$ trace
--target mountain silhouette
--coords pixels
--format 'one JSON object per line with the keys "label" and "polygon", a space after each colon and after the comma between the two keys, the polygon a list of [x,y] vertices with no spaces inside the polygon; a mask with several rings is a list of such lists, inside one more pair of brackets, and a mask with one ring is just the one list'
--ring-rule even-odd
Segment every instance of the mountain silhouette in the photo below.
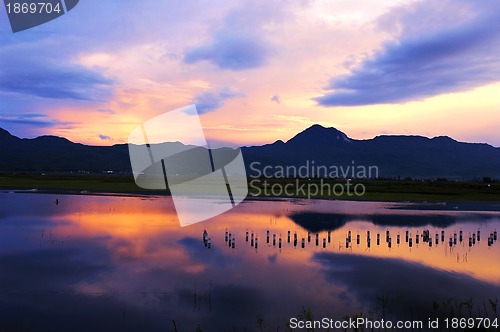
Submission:
{"label": "mountain silhouette", "polygon": [[[467,143],[457,141],[445,136],[430,138],[419,136],[392,136],[386,135],[364,140],[358,140],[350,138],[344,133],[334,128],[326,128],[319,125],[314,125],[285,142],[279,141],[267,145],[242,148],[247,165],[260,163],[260,170],[266,166],[279,167],[280,165],[300,167],[308,162],[317,166],[358,167],[377,166],[379,177],[452,178],[500,177],[500,149],[487,144]],[[250,173],[257,174],[251,170],[259,167],[249,167]]]}
{"label": "mountain silhouette", "polygon": [[130,164],[127,145],[101,146],[90,146],[71,142],[65,138],[54,136],[43,136],[32,139],[21,139],[0,128],[0,171],[45,171],[76,172],[80,171],[89,172],[98,172],[110,170],[114,170],[122,172],[130,172]]}
{"label": "mountain silhouette", "polygon": [[[327,167],[363,167],[376,166],[380,177],[446,178],[466,179],[487,177],[500,178],[500,148],[485,144],[459,142],[447,136],[434,137],[385,135],[363,140],[352,139],[342,132],[334,128],[326,128],[320,125],[312,125],[286,142],[280,140],[270,144],[241,148],[249,174],[256,175],[265,167],[271,168],[284,167],[300,167],[307,164]],[[53,136],[43,136],[32,139],[21,139],[0,128],[0,171],[23,171],[98,172],[109,171],[130,173],[131,169],[128,152],[128,146],[124,144],[109,146],[90,146],[69,141],[65,138]]]}

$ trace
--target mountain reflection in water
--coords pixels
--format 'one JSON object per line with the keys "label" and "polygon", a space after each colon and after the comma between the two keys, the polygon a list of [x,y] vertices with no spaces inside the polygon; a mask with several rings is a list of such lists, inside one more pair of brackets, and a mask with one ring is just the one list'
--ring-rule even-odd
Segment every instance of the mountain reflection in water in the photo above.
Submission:
{"label": "mountain reflection in water", "polygon": [[[27,194],[0,194],[0,330],[104,331],[115,330],[131,331],[138,330],[158,331],[173,330],[173,320],[180,331],[193,331],[199,326],[204,331],[255,329],[257,315],[263,319],[267,330],[286,330],[286,322],[309,307],[316,318],[327,317],[337,319],[362,313],[366,316],[380,317],[384,311],[389,319],[447,316],[451,307],[464,303],[472,304],[474,314],[494,316],[489,300],[500,298],[500,246],[497,240],[488,241],[500,227],[500,213],[493,211],[433,210],[415,209],[409,204],[366,202],[287,200],[247,201],[227,213],[207,221],[184,228],[179,226],[171,199],[167,197],[130,197]],[[210,240],[210,249],[202,237],[205,229]]]}

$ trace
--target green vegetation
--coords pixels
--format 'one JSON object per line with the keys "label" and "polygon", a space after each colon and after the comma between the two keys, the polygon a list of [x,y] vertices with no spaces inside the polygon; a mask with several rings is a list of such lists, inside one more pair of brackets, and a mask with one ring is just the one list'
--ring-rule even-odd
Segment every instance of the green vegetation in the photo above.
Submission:
{"label": "green vegetation", "polygon": [[[340,199],[396,201],[457,201],[500,201],[500,182],[494,182],[474,181],[464,182],[440,180],[435,181],[428,180],[424,181],[419,180],[368,179],[349,181],[351,196],[347,192],[347,181],[342,179],[260,179],[250,186],[250,194],[264,197],[268,194],[279,193],[280,189],[286,186],[289,193],[296,193],[296,197],[307,197],[308,187],[311,187],[311,198]],[[359,184],[363,186],[358,187],[359,192],[364,186],[365,194],[357,197],[354,193],[354,187]],[[337,194],[332,191],[336,184]],[[316,188],[323,188],[316,193]],[[343,187],[343,194],[337,195],[341,191]]]}
{"label": "green vegetation", "polygon": [[[251,179],[250,196],[267,197],[285,196],[300,197],[307,197],[308,187],[315,188],[324,188],[323,192],[311,190],[311,198],[340,199],[367,200],[399,201],[403,200],[420,201],[500,201],[500,183],[493,181],[462,182],[441,180],[426,181],[406,179],[400,180],[376,179],[350,181],[351,190],[359,184],[364,186],[365,194],[361,196],[349,195],[346,189],[346,180],[338,179]],[[109,174],[80,174],[0,173],[0,190],[24,190],[37,189],[41,191],[62,192],[79,192],[83,191],[128,194],[141,194],[168,195],[168,191],[154,191],[138,188],[131,175]],[[339,192],[342,185],[344,190],[343,195],[338,195],[332,192],[328,192],[328,188],[333,188],[337,183]],[[287,194],[280,189],[287,186]]]}
{"label": "green vegetation", "polygon": [[0,189],[5,190],[24,190],[37,189],[42,191],[65,192],[79,192],[83,191],[96,192],[125,193],[150,193],[150,191],[137,187],[132,176],[128,175],[102,174],[50,174],[28,173],[0,173]]}

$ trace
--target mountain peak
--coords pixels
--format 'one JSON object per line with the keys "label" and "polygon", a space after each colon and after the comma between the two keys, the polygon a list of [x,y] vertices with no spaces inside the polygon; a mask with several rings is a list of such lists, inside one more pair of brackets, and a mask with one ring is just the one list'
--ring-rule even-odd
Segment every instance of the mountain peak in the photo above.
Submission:
{"label": "mountain peak", "polygon": [[64,137],[55,136],[51,135],[44,135],[42,136],[36,137],[33,141],[43,142],[46,143],[65,144],[76,144]]}
{"label": "mountain peak", "polygon": [[314,124],[290,139],[287,143],[295,143],[318,144],[331,144],[337,142],[346,142],[350,143],[351,141],[346,134],[339,130],[333,127],[328,128],[318,124]]}
{"label": "mountain peak", "polygon": [[[305,131],[313,129],[327,129],[327,128],[319,124],[314,124],[309,127],[310,128],[305,129]],[[333,128],[332,126],[331,128]]]}
{"label": "mountain peak", "polygon": [[432,140],[436,141],[447,142],[452,142],[456,143],[457,141],[454,139],[448,136],[435,136],[437,137],[433,137]]}

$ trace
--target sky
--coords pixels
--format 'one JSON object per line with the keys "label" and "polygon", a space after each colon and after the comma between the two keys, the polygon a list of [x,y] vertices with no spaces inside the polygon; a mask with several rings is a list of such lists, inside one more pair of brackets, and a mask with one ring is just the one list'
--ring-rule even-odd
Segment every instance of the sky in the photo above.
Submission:
{"label": "sky", "polygon": [[195,103],[208,140],[237,146],[259,145],[287,139],[315,123],[336,128],[356,139],[367,139],[380,135],[450,136],[460,141],[484,142],[500,148],[500,3],[496,0],[469,1],[463,0],[402,0],[384,1],[362,0],[254,0],[250,1],[124,0],[81,0],[77,7],[60,18],[26,31],[12,33],[4,6],[0,10],[0,126],[16,136],[30,138],[42,135],[64,136],[73,141],[93,145],[109,145],[126,143],[130,133],[142,123],[156,116]]}

